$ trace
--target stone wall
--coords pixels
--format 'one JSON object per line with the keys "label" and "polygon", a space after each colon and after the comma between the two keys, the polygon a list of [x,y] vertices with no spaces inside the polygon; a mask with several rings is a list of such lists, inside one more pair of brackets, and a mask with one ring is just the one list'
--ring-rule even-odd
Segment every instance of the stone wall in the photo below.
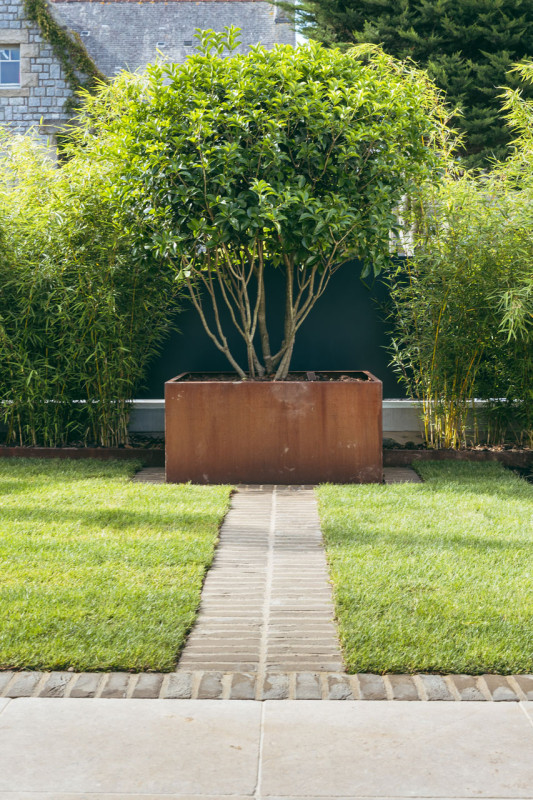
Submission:
{"label": "stone wall", "polygon": [[61,64],[54,56],[50,47],[42,38],[37,28],[29,24],[24,18],[21,0],[2,0],[0,7],[0,47],[7,45],[19,45],[21,52],[21,86],[13,88],[0,88],[0,124],[6,125],[17,132],[24,132],[33,126],[43,138],[52,137],[67,119],[64,109],[65,100],[71,95],[71,91],[63,76]]}
{"label": "stone wall", "polygon": [[281,11],[268,3],[255,0],[201,0],[195,3],[184,0],[169,0],[165,2],[131,2],[127,0],[108,0],[104,2],[92,2],[88,0],[52,0],[52,8],[57,19],[70,29],[79,33],[91,57],[104,73],[111,76],[123,69],[134,71],[161,58],[174,62],[183,62],[194,50],[194,33],[197,28],[221,31],[224,26],[234,25],[242,29],[240,52],[246,52],[250,45],[260,43],[269,48],[277,43],[294,44],[295,35]]}
{"label": "stone wall", "polygon": [[[246,52],[251,45],[260,43],[270,48],[277,43],[294,44],[294,32],[280,10],[262,0],[150,0],[146,2],[127,0],[49,0],[56,19],[66,28],[79,33],[89,53],[101,71],[111,77],[122,69],[137,70],[158,59],[181,62],[194,52],[194,33],[196,28],[222,30],[224,26],[232,24],[242,29],[240,52]],[[22,0],[0,0],[0,46],[19,45],[21,49],[21,86],[12,88],[0,88],[0,123],[22,133],[33,127],[40,136],[53,140],[55,133],[68,119],[63,105],[72,92],[64,78],[61,64],[54,56],[51,48],[42,38],[37,28],[24,19]]]}

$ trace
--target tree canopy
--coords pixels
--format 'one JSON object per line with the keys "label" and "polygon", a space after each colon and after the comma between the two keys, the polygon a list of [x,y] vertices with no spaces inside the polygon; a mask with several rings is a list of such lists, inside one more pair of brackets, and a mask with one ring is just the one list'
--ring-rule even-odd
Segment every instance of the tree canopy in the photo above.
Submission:
{"label": "tree canopy", "polygon": [[[129,217],[140,247],[173,266],[178,280],[185,282],[210,338],[241,376],[246,374],[229,348],[219,311],[220,304],[227,309],[246,346],[248,376],[287,375],[296,333],[327,285],[332,272],[351,257],[363,258],[377,273],[389,255],[389,233],[397,226],[396,209],[401,199],[438,165],[437,138],[442,134],[442,112],[437,91],[425,75],[370,46],[343,53],[314,43],[303,47],[252,48],[249,54],[223,58],[224,51],[235,49],[237,31],[201,33],[197,53],[183,64],[153,65],[144,77],[123,75],[110,86],[103,86],[96,98],[87,96],[86,111],[77,134],[84,157],[114,159],[121,174],[116,186],[120,206]],[[268,329],[264,271],[273,268],[283,271],[286,282],[286,313],[281,345]],[[204,308],[207,302],[214,316],[211,323]]]}
{"label": "tree canopy", "polygon": [[296,0],[295,6],[285,4],[296,13],[297,28],[306,36],[328,45],[356,44],[366,42],[381,44],[385,51],[400,59],[410,58],[427,70],[429,75],[446,94],[449,105],[460,108],[463,116],[456,120],[457,127],[465,134],[463,155],[468,166],[486,166],[493,157],[505,157],[510,136],[501,114],[500,87],[509,83],[508,71],[513,63],[533,54],[533,3],[528,0]]}

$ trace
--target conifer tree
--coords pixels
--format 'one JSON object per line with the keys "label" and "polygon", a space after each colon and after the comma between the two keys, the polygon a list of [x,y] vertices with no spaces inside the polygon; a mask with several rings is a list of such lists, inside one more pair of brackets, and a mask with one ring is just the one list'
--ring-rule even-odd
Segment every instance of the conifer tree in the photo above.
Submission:
{"label": "conifer tree", "polygon": [[513,84],[513,79],[507,73],[512,64],[533,55],[533,0],[296,0],[294,11],[297,29],[305,36],[329,45],[344,45],[367,42],[381,44],[386,52],[401,59],[410,58],[426,69],[438,86],[446,92],[449,105],[460,108],[463,116],[453,120],[456,127],[464,133],[464,157],[469,166],[488,166],[492,157],[505,158],[510,134],[501,113],[501,86]]}

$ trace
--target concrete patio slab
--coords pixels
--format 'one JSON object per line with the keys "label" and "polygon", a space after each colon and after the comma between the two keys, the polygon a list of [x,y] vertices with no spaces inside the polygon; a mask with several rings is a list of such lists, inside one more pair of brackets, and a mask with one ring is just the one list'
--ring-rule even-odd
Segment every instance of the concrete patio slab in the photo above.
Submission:
{"label": "concrete patio slab", "polygon": [[253,795],[257,779],[259,751],[261,705],[254,702],[235,701],[231,703],[164,700],[96,700],[70,699],[60,703],[54,700],[29,698],[11,701],[0,715],[0,798],[19,798],[22,793],[48,793],[56,800],[65,795],[88,794],[92,799],[99,794],[150,796],[167,795],[180,797]]}
{"label": "concrete patio slab", "polygon": [[265,706],[262,763],[261,798],[280,798],[373,798],[533,798],[533,728],[519,704],[483,703],[479,704],[445,703],[315,703],[311,702],[287,703],[266,701]]}
{"label": "concrete patio slab", "polygon": [[529,701],[530,702],[523,702],[521,705],[522,708],[529,717],[531,721],[532,726],[533,728],[533,702]]}
{"label": "concrete patio slab", "polygon": [[[139,794],[107,793],[103,794],[85,793],[35,793],[17,792],[15,796],[11,793],[0,792],[0,800],[251,800],[251,796],[255,800],[376,800],[377,797],[349,795],[351,796],[325,798],[321,796],[289,796],[267,797],[257,794],[252,796],[230,795],[198,795],[166,794]],[[443,797],[439,796],[438,800],[473,800],[473,797]],[[405,800],[405,796],[396,795],[378,799],[380,800]],[[417,797],[413,800],[437,800],[434,797]],[[521,798],[505,798],[505,800],[521,800]],[[490,800],[504,800],[501,798],[493,798]]]}
{"label": "concrete patio slab", "polygon": [[18,699],[4,702],[0,720],[0,800],[170,800],[361,800],[480,800],[533,800],[533,703],[318,703],[314,701],[256,701],[121,700],[47,699]]}
{"label": "concrete patio slab", "polygon": [[[0,792],[0,800],[146,800],[251,800],[251,796],[255,800],[377,800],[376,796],[363,796],[353,795],[341,797],[337,796],[328,798],[321,796],[289,796],[267,797],[259,794],[242,796],[238,795],[199,795],[165,794],[151,794],[96,793],[70,793],[66,794],[48,793],[18,793],[14,794]],[[380,796],[379,800],[406,800],[405,796],[397,795],[393,796],[387,795],[386,799]],[[443,797],[439,796],[438,800],[474,800],[470,797]],[[438,798],[428,796],[422,797],[417,797],[413,800],[436,800]],[[521,798],[491,798],[491,800],[521,800]]]}
{"label": "concrete patio slab", "polygon": [[0,800],[227,800],[250,800],[250,795],[221,795],[219,792],[215,795],[196,795],[170,794],[166,793],[162,794],[144,793],[125,794],[121,793],[70,793],[28,792],[5,793],[0,791]]}

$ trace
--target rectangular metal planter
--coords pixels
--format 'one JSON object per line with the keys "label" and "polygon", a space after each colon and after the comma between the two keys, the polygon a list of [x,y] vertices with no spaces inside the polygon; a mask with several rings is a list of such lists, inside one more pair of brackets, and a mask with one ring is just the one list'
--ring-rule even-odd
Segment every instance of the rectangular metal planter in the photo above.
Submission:
{"label": "rectangular metal planter", "polygon": [[350,381],[337,380],[325,381],[242,381],[236,377],[225,380],[186,380],[187,372],[165,383],[166,477],[167,482],[305,484],[324,482],[365,483],[382,482],[382,383],[369,373],[348,371],[337,375],[365,375],[366,380]]}

